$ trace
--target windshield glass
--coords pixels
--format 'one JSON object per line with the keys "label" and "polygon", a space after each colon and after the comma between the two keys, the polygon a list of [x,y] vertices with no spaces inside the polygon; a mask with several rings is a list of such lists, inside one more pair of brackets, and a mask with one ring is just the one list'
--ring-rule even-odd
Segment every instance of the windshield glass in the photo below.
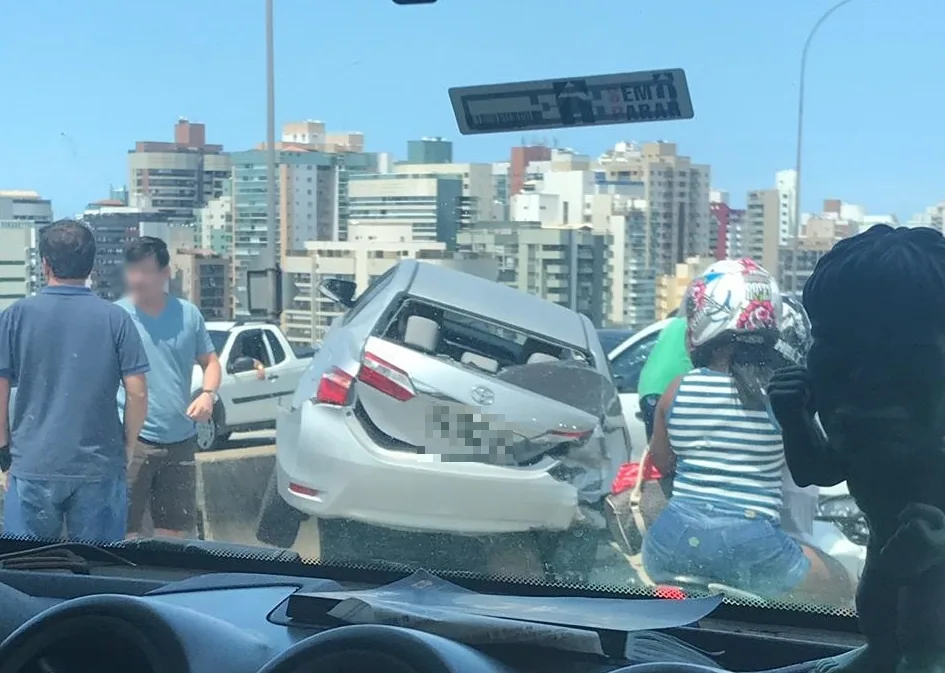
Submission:
{"label": "windshield glass", "polygon": [[[945,4],[817,0],[793,3],[596,0],[552,3],[441,0],[416,7],[380,0],[276,1],[269,43],[264,0],[222,7],[206,0],[35,2],[5,6],[3,23],[43,30],[7,30],[0,48],[8,104],[0,108],[0,401],[16,393],[0,426],[4,535],[113,541],[130,537],[167,536],[290,548],[320,564],[413,567],[664,596],[722,592],[728,600],[850,613],[866,553],[867,524],[841,472],[792,481],[780,419],[791,405],[766,391],[776,369],[809,356],[818,406],[796,404],[812,446],[844,435],[841,381],[878,365],[850,363],[843,344],[813,348],[810,321],[857,314],[847,299],[828,305],[834,287],[892,288],[893,263],[874,284],[825,279],[814,299],[789,305],[839,242],[892,224],[943,230],[940,34]],[[168,445],[195,459],[168,484],[155,478],[147,446]],[[77,477],[83,485],[66,512],[37,482]],[[872,393],[925,373],[905,365],[868,389]],[[909,316],[875,327],[876,334],[914,324]],[[912,304],[875,300],[876,316]],[[50,516],[29,515],[27,499]]]}
{"label": "windshield glass", "polygon": [[214,350],[218,356],[222,354],[222,351],[227,342],[229,335],[229,331],[213,330],[207,330]]}

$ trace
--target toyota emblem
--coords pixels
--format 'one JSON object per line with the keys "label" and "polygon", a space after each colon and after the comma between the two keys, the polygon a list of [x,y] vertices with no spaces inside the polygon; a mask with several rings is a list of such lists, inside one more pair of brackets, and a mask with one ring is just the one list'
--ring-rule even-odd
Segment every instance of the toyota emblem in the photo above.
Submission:
{"label": "toyota emblem", "polygon": [[473,400],[478,404],[485,406],[491,405],[494,401],[494,394],[492,390],[483,386],[477,386],[472,389],[471,394]]}

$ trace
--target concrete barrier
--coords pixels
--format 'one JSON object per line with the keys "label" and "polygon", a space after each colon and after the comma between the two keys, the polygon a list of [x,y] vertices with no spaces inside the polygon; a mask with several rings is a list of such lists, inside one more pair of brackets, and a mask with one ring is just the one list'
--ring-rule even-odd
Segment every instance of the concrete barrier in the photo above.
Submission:
{"label": "concrete barrier", "polygon": [[275,464],[275,446],[262,446],[198,453],[196,458],[197,496],[200,532],[203,539],[240,543],[257,544],[256,533],[261,507]]}

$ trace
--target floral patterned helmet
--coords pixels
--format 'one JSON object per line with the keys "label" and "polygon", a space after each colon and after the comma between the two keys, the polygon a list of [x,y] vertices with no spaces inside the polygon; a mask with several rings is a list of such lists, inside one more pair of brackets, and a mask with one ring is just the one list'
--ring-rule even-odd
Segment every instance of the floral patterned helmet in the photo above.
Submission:
{"label": "floral patterned helmet", "polygon": [[805,365],[807,354],[812,344],[811,323],[806,311],[800,302],[790,297],[783,297],[781,320],[779,327],[780,337],[774,348],[787,360],[796,365]]}
{"label": "floral patterned helmet", "polygon": [[777,283],[767,271],[750,259],[720,261],[712,264],[689,285],[683,304],[683,314],[687,321],[687,345],[690,351],[701,346],[726,333],[745,336],[757,333],[759,340],[770,338],[779,327],[782,310],[782,300]]}

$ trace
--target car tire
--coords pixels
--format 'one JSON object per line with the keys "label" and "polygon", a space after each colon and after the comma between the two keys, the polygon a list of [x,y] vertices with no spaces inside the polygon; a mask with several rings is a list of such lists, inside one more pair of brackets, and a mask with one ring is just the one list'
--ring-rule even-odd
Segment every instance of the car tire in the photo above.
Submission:
{"label": "car tire", "polygon": [[203,452],[215,450],[219,445],[221,439],[219,429],[215,418],[212,417],[206,421],[196,423],[197,429],[197,450]]}
{"label": "car tire", "polygon": [[302,523],[308,519],[307,515],[293,508],[279,496],[275,471],[273,471],[262,500],[256,528],[256,539],[263,543],[286,549],[291,548],[296,541]]}
{"label": "car tire", "polygon": [[197,443],[198,451],[204,452],[219,449],[223,442],[229,439],[231,433],[226,430],[223,422],[224,416],[222,407],[219,402],[214,407],[213,413],[211,417],[208,421],[196,423],[197,431]]}

